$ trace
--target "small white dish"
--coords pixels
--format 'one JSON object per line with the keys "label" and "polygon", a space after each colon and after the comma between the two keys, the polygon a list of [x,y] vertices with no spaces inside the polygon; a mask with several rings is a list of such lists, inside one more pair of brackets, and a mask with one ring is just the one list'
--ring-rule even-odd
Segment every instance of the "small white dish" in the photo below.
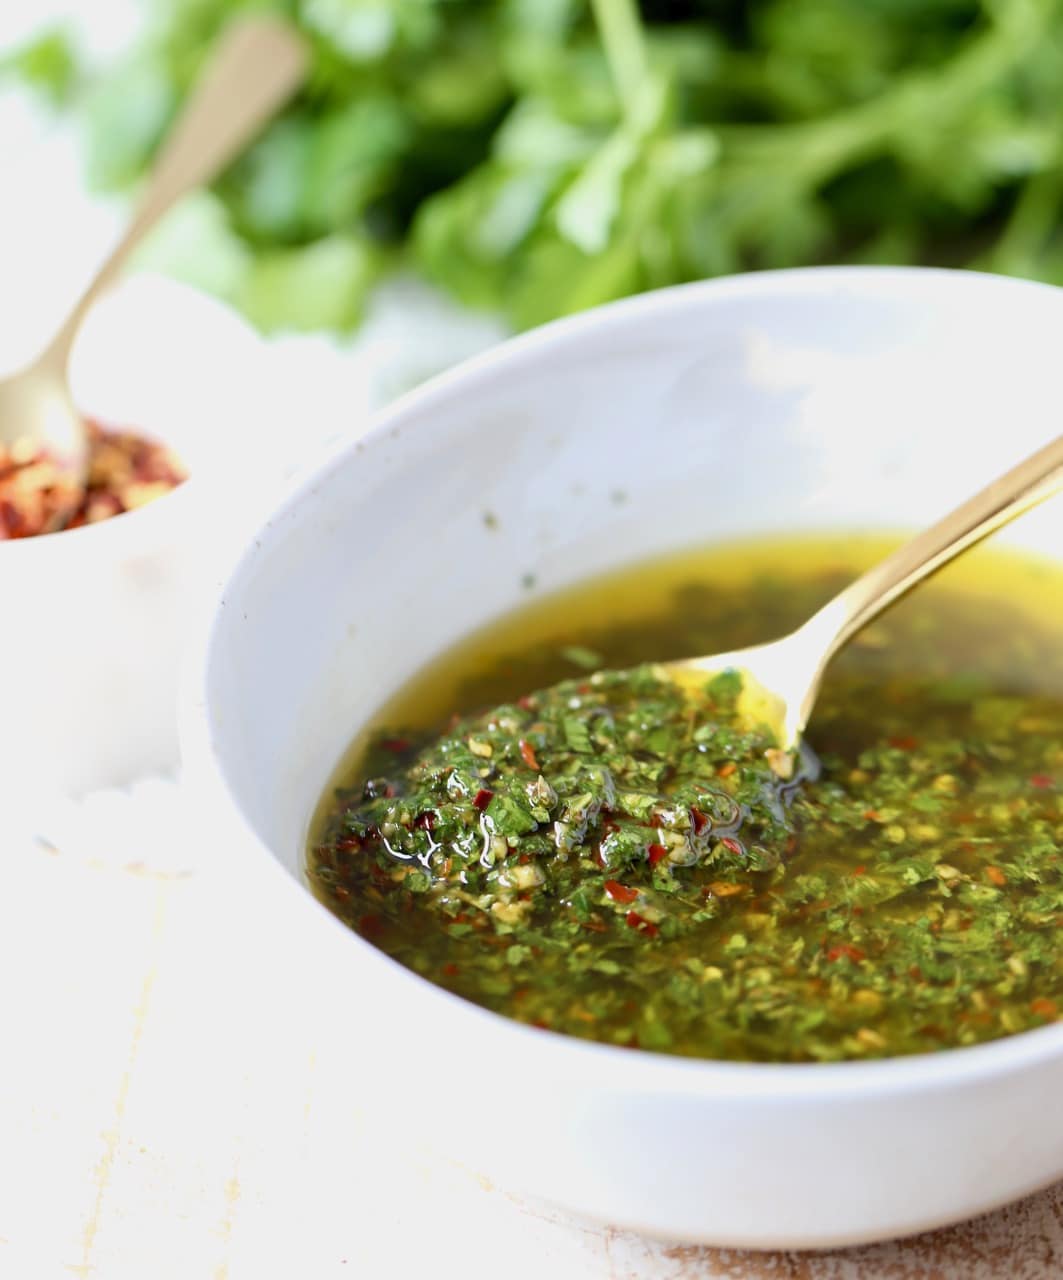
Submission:
{"label": "small white dish", "polygon": [[[227,575],[189,674],[183,713],[183,753],[210,840],[229,860],[240,890],[232,899],[232,935],[238,946],[242,911],[268,919],[291,961],[291,991],[268,993],[283,1027],[285,999],[313,1002],[320,1042],[308,1048],[347,1063],[348,1090],[314,1102],[327,1111],[366,1096],[488,1176],[612,1224],[678,1239],[759,1248],[835,1246],[915,1232],[989,1209],[1063,1176],[1063,1025],[973,1048],[881,1062],[793,1066],[698,1062],[594,1045],[523,1027],[457,999],[403,969],[343,927],[309,893],[302,870],[307,823],[341,751],[382,702],[439,650],[527,597],[527,573],[543,592],[642,556],[767,530],[894,529],[924,524],[1059,430],[1058,348],[1063,326],[1063,291],[988,276],[879,269],[828,269],[741,277],[644,296],[544,328],[507,344],[414,392],[383,414],[363,442],[342,444],[292,486]],[[1063,556],[1063,505],[1052,502],[1006,531],[1007,541]]]}
{"label": "small white dish", "polygon": [[9,808],[40,806],[49,795],[72,795],[176,767],[178,755],[174,706],[187,620],[210,558],[246,503],[243,496],[255,472],[256,403],[263,357],[261,341],[230,309],[186,287],[158,278],[140,275],[119,286],[89,317],[72,362],[72,389],[79,407],[108,426],[127,427],[170,445],[189,469],[190,479],[172,493],[143,508],[92,526],[48,536],[0,543],[0,607],[4,621],[0,644],[5,684],[0,729],[0,775]]}

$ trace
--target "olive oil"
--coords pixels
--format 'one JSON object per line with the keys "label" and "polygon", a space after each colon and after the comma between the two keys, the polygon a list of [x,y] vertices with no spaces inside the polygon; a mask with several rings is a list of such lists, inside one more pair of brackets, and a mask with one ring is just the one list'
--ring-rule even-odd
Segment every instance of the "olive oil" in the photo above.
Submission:
{"label": "olive oil", "polygon": [[[414,679],[360,738],[323,799],[307,855],[310,880],[321,897],[359,932],[427,978],[521,1021],[607,1042],[697,1056],[792,1061],[884,1056],[968,1044],[1054,1021],[1063,1003],[1058,927],[1063,914],[1063,644],[1063,572],[1048,562],[984,547],[944,570],[859,636],[830,669],[807,738],[824,771],[771,792],[761,744],[675,717],[650,681],[609,695],[592,671],[739,647],[785,634],[891,546],[882,539],[793,538],[708,549],[632,567],[530,605],[468,638]],[[573,844],[571,814],[577,773],[594,811]],[[611,728],[582,743],[569,711],[592,729],[607,711]],[[501,704],[514,707],[508,718],[484,712]],[[468,777],[455,792],[459,754]],[[640,719],[631,695],[649,698]],[[650,778],[635,796],[629,782]]]}

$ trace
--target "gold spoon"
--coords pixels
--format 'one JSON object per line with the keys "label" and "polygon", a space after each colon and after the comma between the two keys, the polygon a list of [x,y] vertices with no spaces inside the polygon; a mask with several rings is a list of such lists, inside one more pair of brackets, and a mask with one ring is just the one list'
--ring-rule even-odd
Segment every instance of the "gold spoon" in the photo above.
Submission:
{"label": "gold spoon", "polygon": [[62,527],[71,509],[79,506],[87,464],[86,426],[72,403],[67,382],[68,356],[85,316],[100,294],[112,283],[138,244],[175,202],[192,189],[211,180],[233,159],[293,92],[304,76],[307,59],[304,44],[287,23],[262,16],[237,21],[227,28],[160,152],[128,229],[90,281],[47,346],[29,365],[0,382],[0,454],[6,448],[27,459],[42,454],[62,473],[64,497],[50,527]]}
{"label": "gold spoon", "polygon": [[1061,435],[993,482],[854,581],[793,633],[773,642],[721,654],[661,664],[670,676],[687,685],[702,684],[706,674],[735,669],[744,676],[739,708],[751,721],[764,723],[775,730],[780,748],[790,749],[797,744],[813,710],[825,669],[833,657],[851,638],[904,593],[970,547],[1063,487],[1063,439]]}

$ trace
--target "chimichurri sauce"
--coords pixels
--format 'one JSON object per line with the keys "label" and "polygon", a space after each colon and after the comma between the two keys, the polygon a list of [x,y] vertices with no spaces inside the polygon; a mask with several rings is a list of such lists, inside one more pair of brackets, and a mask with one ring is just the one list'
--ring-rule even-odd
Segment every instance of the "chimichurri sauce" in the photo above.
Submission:
{"label": "chimichurri sauce", "polygon": [[405,965],[464,997],[525,1022],[608,1043],[711,1058],[790,1062],[878,1057],[970,1044],[1055,1021],[1063,1008],[1063,790],[1063,573],[1042,563],[983,550],[923,587],[863,634],[832,666],[801,753],[777,752],[768,733],[738,713],[739,678],[723,674],[691,693],[639,660],[720,651],[781,634],[806,617],[884,548],[871,542],[791,541],[692,555],[639,567],[538,604],[461,645],[390,705],[325,800],[311,843],[307,866],[314,889],[354,929]]}

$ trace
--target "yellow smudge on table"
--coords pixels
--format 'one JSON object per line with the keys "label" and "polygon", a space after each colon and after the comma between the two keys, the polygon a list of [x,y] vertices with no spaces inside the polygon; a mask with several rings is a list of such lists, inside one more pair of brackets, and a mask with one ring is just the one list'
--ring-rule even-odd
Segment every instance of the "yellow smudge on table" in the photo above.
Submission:
{"label": "yellow smudge on table", "polygon": [[134,1070],[157,976],[159,945],[164,931],[168,896],[168,884],[164,880],[156,890],[151,940],[152,953],[134,1012],[133,1027],[127,1064],[120,1080],[115,1100],[111,1125],[102,1134],[104,1146],[93,1176],[95,1191],[89,1216],[83,1229],[81,1263],[70,1270],[82,1280],[89,1280],[94,1269],[92,1257],[110,1177],[115,1164],[124,1116]]}

